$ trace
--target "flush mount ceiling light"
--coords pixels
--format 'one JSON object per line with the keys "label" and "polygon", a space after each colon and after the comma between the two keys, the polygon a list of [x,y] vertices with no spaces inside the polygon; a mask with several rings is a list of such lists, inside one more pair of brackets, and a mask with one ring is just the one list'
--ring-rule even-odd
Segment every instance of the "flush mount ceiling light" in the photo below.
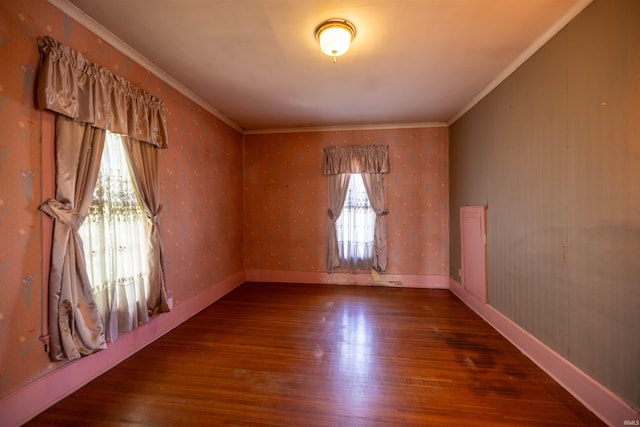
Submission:
{"label": "flush mount ceiling light", "polygon": [[349,49],[351,41],[354,39],[356,32],[355,26],[350,22],[346,20],[337,18],[332,18],[320,24],[316,29],[316,39],[319,41],[321,49],[326,55],[333,57],[333,61],[335,64],[337,56],[341,56]]}

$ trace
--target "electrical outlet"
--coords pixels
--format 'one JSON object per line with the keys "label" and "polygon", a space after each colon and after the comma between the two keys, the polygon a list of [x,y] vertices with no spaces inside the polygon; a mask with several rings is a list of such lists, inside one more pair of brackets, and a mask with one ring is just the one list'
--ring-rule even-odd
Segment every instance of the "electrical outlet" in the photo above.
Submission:
{"label": "electrical outlet", "polygon": [[169,308],[169,309],[173,309],[173,298],[172,296],[168,296],[167,301]]}
{"label": "electrical outlet", "polygon": [[458,276],[461,277],[462,277],[462,270],[460,267],[458,270]]}

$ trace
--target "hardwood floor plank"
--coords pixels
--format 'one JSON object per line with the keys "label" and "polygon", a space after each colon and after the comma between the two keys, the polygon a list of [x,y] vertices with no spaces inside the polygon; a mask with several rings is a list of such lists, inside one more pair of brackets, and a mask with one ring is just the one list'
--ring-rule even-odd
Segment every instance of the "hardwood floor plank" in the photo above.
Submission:
{"label": "hardwood floor plank", "polygon": [[83,425],[108,426],[191,426],[199,425],[310,426],[599,426],[603,423],[447,290],[291,284],[245,283],[183,324],[29,422],[29,426]]}

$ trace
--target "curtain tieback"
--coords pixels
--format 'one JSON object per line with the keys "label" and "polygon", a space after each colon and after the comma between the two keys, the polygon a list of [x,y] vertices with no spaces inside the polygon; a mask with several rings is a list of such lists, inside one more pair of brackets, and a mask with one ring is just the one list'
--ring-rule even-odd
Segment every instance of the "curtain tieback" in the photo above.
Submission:
{"label": "curtain tieback", "polygon": [[155,214],[151,216],[149,216],[149,218],[153,223],[155,225],[159,224],[158,223],[160,213],[162,210],[163,206],[164,205],[160,204]]}
{"label": "curtain tieback", "polygon": [[379,212],[377,211],[375,212],[377,217],[385,216],[385,215],[389,214],[389,210],[387,209],[385,209]]}
{"label": "curtain tieback", "polygon": [[79,229],[82,224],[84,217],[79,212],[74,210],[67,205],[55,199],[49,199],[42,204],[39,209],[45,213],[55,221],[59,221],[77,230]]}
{"label": "curtain tieback", "polygon": [[328,212],[328,216],[330,219],[331,220],[335,222],[337,218],[334,213],[331,209],[328,209],[327,214]]}

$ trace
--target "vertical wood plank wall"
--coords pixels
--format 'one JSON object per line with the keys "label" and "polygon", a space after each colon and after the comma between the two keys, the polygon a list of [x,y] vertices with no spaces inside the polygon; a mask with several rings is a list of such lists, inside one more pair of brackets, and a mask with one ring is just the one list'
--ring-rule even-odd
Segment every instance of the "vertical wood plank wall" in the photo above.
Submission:
{"label": "vertical wood plank wall", "polygon": [[460,262],[459,206],[487,204],[488,254],[488,303],[634,407],[640,409],[640,336],[637,331],[640,319],[640,121],[640,2],[632,0],[595,1],[513,74],[450,128],[450,223],[451,227],[450,276],[457,279]]}

